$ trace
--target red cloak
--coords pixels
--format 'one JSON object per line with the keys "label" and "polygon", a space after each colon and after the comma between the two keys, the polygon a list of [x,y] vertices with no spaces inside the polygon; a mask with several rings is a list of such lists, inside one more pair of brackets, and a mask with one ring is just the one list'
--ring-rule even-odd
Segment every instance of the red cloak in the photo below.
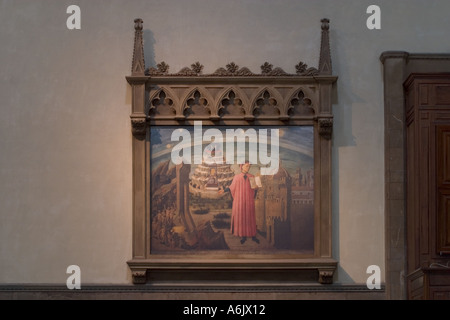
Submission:
{"label": "red cloak", "polygon": [[255,190],[251,188],[249,178],[254,175],[241,173],[234,177],[232,182],[229,188],[233,199],[231,223],[231,233],[236,236],[243,237],[252,237],[256,236],[255,199],[254,201]]}

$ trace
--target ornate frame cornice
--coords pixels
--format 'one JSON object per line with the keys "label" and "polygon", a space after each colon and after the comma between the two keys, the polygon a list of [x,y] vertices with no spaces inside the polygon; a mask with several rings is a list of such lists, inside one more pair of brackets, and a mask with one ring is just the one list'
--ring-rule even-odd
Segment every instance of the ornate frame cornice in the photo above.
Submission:
{"label": "ornate frame cornice", "polygon": [[[298,124],[313,121],[321,127],[320,131],[327,139],[331,138],[332,129],[330,92],[323,94],[338,78],[332,75],[332,67],[329,40],[329,19],[321,19],[321,26],[322,34],[318,68],[310,67],[305,63],[301,61],[295,66],[296,74],[288,73],[268,62],[263,63],[259,74],[253,72],[232,62],[210,74],[203,74],[204,66],[198,61],[174,73],[169,73],[170,67],[164,60],[153,67],[145,67],[142,33],[143,25],[143,20],[138,17],[135,21],[135,34],[131,76],[127,77],[127,81],[136,89],[140,85],[139,94],[135,91],[133,95],[145,99],[145,107],[138,110],[133,110],[131,117],[133,134],[140,136],[145,129],[142,123],[153,124],[183,124],[195,120],[209,121],[211,125],[241,120],[240,124],[246,121],[250,125],[272,121],[277,121],[281,124]],[[242,111],[228,116],[221,114],[223,110],[221,98],[231,90],[235,95],[239,92],[242,105]],[[205,108],[209,115],[197,108],[197,114],[188,106],[184,104],[192,93],[194,86],[201,95],[201,100],[206,102]],[[269,93],[267,98],[276,110],[269,115],[262,112],[257,103],[260,94]],[[156,92],[163,92],[164,100],[156,99]],[[165,106],[164,102],[172,103],[167,109],[159,106]],[[300,101],[296,94],[302,95]],[[291,105],[294,99],[296,106]]]}

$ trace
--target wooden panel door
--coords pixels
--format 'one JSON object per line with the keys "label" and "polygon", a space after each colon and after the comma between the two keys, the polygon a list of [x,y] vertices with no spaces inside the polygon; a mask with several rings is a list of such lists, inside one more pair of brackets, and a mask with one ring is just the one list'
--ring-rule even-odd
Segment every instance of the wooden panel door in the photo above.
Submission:
{"label": "wooden panel door", "polygon": [[450,125],[438,125],[436,132],[437,164],[436,162],[437,176],[437,232],[437,253],[440,255],[450,254]]}

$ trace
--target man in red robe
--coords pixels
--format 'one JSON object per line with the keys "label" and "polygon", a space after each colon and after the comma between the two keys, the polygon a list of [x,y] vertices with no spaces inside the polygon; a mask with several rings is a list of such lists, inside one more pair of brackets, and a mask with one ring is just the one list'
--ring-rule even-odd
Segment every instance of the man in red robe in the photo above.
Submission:
{"label": "man in red robe", "polygon": [[241,237],[241,245],[247,240],[247,237],[251,237],[254,242],[259,243],[259,241],[256,237],[255,199],[257,190],[251,188],[250,179],[255,177],[252,174],[248,173],[251,165],[248,161],[246,163],[240,165],[241,173],[236,175],[233,179],[232,183],[226,191],[229,189],[233,199],[231,223],[231,233],[236,236]]}

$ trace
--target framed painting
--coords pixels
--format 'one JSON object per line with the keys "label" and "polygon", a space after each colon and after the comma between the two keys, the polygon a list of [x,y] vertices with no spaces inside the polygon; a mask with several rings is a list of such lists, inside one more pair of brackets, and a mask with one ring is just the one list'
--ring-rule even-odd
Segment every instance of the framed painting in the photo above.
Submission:
{"label": "framed painting", "polygon": [[247,68],[231,63],[211,74],[202,74],[203,66],[198,62],[175,73],[168,73],[169,66],[163,61],[153,68],[145,68],[142,40],[143,20],[135,19],[135,43],[131,76],[126,77],[133,90],[131,121],[133,137],[133,259],[127,262],[131,270],[134,283],[164,284],[183,281],[192,284],[267,282],[280,284],[305,281],[332,282],[337,263],[331,256],[331,144],[332,134],[331,91],[337,77],[331,75],[331,62],[328,35],[328,19],[322,20],[322,39],[319,68],[309,68],[302,61],[296,66],[297,74],[289,74],[267,62],[262,65],[260,74],[255,74]]}
{"label": "framed painting", "polygon": [[263,254],[295,254],[307,257],[314,256],[314,126],[296,126],[253,128],[222,126],[211,128],[205,127],[199,122],[194,126],[185,128],[157,126],[150,128],[151,207],[150,212],[151,234],[150,251],[155,254],[204,254],[214,253],[228,255],[240,253]]}

